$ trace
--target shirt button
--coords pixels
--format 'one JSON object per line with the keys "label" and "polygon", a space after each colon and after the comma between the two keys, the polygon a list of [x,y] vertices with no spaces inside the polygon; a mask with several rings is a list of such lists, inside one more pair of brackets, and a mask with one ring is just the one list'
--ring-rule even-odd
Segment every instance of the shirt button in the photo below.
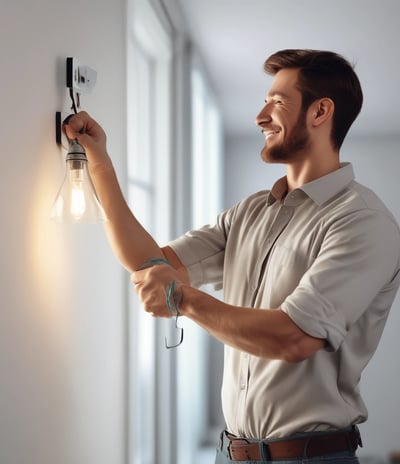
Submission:
{"label": "shirt button", "polygon": [[241,391],[242,390],[245,390],[246,386],[245,382],[244,384],[243,382],[240,386]]}

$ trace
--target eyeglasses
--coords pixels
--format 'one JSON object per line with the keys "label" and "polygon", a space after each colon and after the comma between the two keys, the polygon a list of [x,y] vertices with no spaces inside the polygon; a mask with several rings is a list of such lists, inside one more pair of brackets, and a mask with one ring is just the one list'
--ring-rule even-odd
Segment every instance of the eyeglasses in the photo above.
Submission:
{"label": "eyeglasses", "polygon": [[178,332],[178,342],[173,344],[168,343],[166,336],[165,339],[165,347],[168,349],[176,348],[182,344],[184,335],[184,329],[178,326],[178,317],[180,316],[179,309],[179,304],[181,300],[182,296],[180,290],[176,288],[176,283],[174,279],[169,285],[168,289],[164,291],[166,299],[166,304],[169,311],[174,321],[175,328]]}

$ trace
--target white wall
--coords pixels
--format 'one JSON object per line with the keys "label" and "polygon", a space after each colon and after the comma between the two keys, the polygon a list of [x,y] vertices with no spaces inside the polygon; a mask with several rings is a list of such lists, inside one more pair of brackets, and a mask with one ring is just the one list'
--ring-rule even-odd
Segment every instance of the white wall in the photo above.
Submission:
{"label": "white wall", "polygon": [[270,188],[275,180],[284,175],[285,171],[283,165],[275,165],[263,163],[260,158],[260,154],[264,141],[261,133],[257,134],[255,129],[255,135],[251,136],[227,137],[225,143],[225,194],[224,198],[225,208],[227,208],[254,192],[261,190]]}
{"label": "white wall", "polygon": [[[361,389],[369,410],[369,420],[360,428],[363,435],[364,449],[360,452],[360,456],[367,454],[385,456],[390,452],[400,450],[398,427],[398,413],[400,409],[400,365],[398,359],[400,344],[398,333],[400,325],[400,291],[392,307],[381,342],[375,355],[366,369],[361,381]],[[357,180],[373,189],[385,203],[400,223],[399,189],[399,182],[398,177],[400,169],[400,137],[370,137],[359,139],[349,139],[344,146],[342,158],[353,163]]]}
{"label": "white wall", "polygon": [[109,133],[109,147],[119,174],[123,173],[125,150],[125,40],[124,0],[69,0],[1,0],[0,25],[0,52],[1,60],[0,103],[1,176],[0,187],[1,233],[0,250],[0,462],[6,464],[120,464],[124,457],[124,303],[123,298],[124,272],[112,255],[100,225],[66,227],[53,224],[48,219],[51,206],[63,176],[63,161],[54,139],[54,115],[56,110],[68,110],[69,104],[64,86],[65,58],[72,55],[98,71],[98,82],[92,96],[82,96],[82,106],[98,118]]}
{"label": "white wall", "polygon": [[[360,452],[360,457],[368,455],[386,457],[390,451],[399,450],[398,431],[398,413],[400,409],[400,365],[398,361],[399,346],[398,327],[400,327],[400,294],[398,294],[394,304],[381,342],[377,352],[365,371],[361,383],[361,389],[369,411],[369,420],[361,428],[365,447]],[[399,192],[400,150],[400,138],[371,137],[352,137],[347,140],[342,149],[341,160],[353,162],[357,180],[373,189],[382,199],[400,222]],[[283,166],[264,164],[260,159],[259,152],[264,142],[260,133],[253,136],[241,137],[230,137],[226,140],[225,175],[225,206],[228,207],[250,193],[270,187],[277,178],[285,173]]]}

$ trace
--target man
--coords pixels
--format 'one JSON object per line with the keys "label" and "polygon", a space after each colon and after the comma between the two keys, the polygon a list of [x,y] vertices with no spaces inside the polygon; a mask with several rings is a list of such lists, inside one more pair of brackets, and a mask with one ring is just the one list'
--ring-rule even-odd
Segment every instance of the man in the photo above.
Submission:
{"label": "man", "polygon": [[[283,50],[268,58],[264,69],[275,77],[257,121],[266,139],[260,156],[266,162],[286,164],[287,175],[276,182],[271,191],[258,192],[220,215],[215,225],[192,231],[161,249],[134,218],[123,198],[106,150],[104,131],[84,112],[71,119],[66,130],[70,138],[76,137],[86,148],[93,180],[108,217],[107,227],[111,243],[120,261],[132,272],[132,279],[145,310],[157,317],[170,317],[172,312],[189,317],[225,345],[225,360],[222,399],[227,428],[222,434],[216,462],[315,462],[358,462],[355,452],[360,442],[357,425],[367,419],[367,412],[358,388],[361,373],[375,351],[400,281],[400,232],[395,220],[382,203],[371,191],[355,182],[351,164],[340,164],[339,151],[348,130],[362,107],[362,93],[358,78],[347,61],[336,53],[308,50]],[[220,283],[224,289],[224,303],[194,288],[205,283]],[[172,289],[176,292],[166,302],[166,292]]]}

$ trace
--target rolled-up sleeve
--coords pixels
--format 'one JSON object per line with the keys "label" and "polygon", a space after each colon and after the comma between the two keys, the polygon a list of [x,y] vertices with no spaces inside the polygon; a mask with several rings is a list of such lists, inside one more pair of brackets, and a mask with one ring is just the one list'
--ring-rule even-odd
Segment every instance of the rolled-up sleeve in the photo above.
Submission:
{"label": "rolled-up sleeve", "polygon": [[232,217],[235,213],[235,207],[222,213],[218,216],[216,224],[212,225],[207,225],[199,229],[190,231],[168,244],[174,251],[185,266],[189,274],[191,285],[195,287],[199,287],[206,284],[213,284],[216,289],[222,288],[223,282],[223,273],[225,250],[226,243]]}
{"label": "rolled-up sleeve", "polygon": [[296,324],[308,334],[328,341],[330,350],[336,351],[356,321],[362,318],[367,309],[374,312],[375,320],[386,319],[399,283],[399,260],[398,256],[399,238],[399,230],[392,218],[381,211],[365,209],[360,211],[353,212],[333,222],[328,229],[319,253],[312,265],[303,276],[294,291],[286,298],[281,307]]}

